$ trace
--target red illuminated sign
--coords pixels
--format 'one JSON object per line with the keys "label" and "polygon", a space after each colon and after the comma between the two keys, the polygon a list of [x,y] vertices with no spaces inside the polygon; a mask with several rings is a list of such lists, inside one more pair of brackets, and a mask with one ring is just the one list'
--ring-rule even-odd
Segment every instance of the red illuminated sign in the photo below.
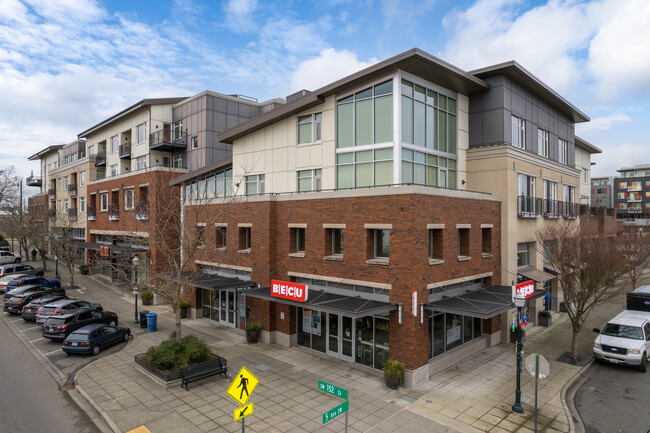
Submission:
{"label": "red illuminated sign", "polygon": [[526,299],[530,298],[534,295],[534,291],[535,283],[533,280],[531,280],[515,285],[515,294],[520,293],[524,295]]}
{"label": "red illuminated sign", "polygon": [[300,302],[306,302],[308,295],[308,287],[307,285],[276,280],[271,280],[271,294],[272,296],[295,301]]}

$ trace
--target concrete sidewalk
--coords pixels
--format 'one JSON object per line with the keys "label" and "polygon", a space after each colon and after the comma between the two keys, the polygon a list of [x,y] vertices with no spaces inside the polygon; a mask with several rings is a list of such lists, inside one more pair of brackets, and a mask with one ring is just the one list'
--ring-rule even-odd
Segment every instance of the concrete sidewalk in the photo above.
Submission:
{"label": "concrete sidewalk", "polygon": [[[216,354],[226,357],[232,376],[244,365],[259,378],[260,382],[248,402],[254,402],[254,413],[245,418],[246,430],[252,432],[344,432],[344,415],[322,425],[322,414],[341,403],[339,399],[318,390],[319,379],[349,390],[349,432],[530,432],[534,431],[534,378],[524,370],[522,374],[523,415],[510,411],[514,400],[516,358],[514,344],[504,344],[487,349],[435,375],[425,384],[414,389],[386,390],[381,374],[301,348],[288,348],[275,344],[247,345],[243,333],[205,319],[183,319],[184,334],[195,334],[205,339]],[[99,358],[80,370],[75,377],[76,388],[116,432],[126,432],[143,425],[152,433],[175,432],[240,432],[242,423],[233,421],[233,412],[239,405],[225,393],[232,379],[217,376],[190,384],[189,392],[179,386],[168,389],[154,381],[135,365],[133,357],[167,338],[174,327],[170,307],[148,308],[159,313],[158,333],[137,333],[133,342],[116,354]],[[556,361],[561,354],[570,349],[571,327],[566,314],[555,314],[550,328],[535,327],[527,331],[524,356],[537,352],[550,362],[550,376],[539,380],[538,432],[567,432],[571,423],[562,395],[568,383],[580,373],[583,368]],[[590,357],[593,338],[590,328],[600,326],[623,308],[624,296],[601,306],[592,313],[580,339],[579,352]],[[81,277],[78,282],[102,286],[103,280],[93,277]]]}

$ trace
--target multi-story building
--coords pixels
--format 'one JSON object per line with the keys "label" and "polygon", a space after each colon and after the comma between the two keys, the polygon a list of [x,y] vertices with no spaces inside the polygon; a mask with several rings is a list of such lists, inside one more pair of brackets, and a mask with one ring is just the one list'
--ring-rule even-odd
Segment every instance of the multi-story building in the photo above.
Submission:
{"label": "multi-story building", "polygon": [[591,198],[592,197],[591,186],[591,166],[595,164],[591,162],[591,155],[599,153],[602,153],[602,150],[580,138],[575,135],[575,167],[580,170],[580,178],[579,199],[580,205],[593,206]]}
{"label": "multi-story building", "polygon": [[[589,155],[600,150],[574,137],[574,123],[589,121],[587,116],[514,61],[472,71],[471,75],[484,79],[491,88],[469,98],[469,149],[467,153],[467,176],[468,189],[489,192],[502,201],[501,226],[508,229],[501,230],[501,262],[502,270],[499,280],[502,285],[528,278],[537,281],[537,290],[552,285],[553,307],[559,309],[559,289],[554,276],[545,269],[543,254],[544,246],[536,243],[536,233],[548,225],[557,223],[561,220],[576,220],[581,213],[579,193],[582,183],[589,182],[583,173],[590,167]],[[542,306],[540,299],[530,305],[532,324],[537,321],[537,312]],[[575,160],[578,153],[581,161]]]}
{"label": "multi-story building", "polygon": [[614,209],[614,176],[608,177],[599,177],[591,179],[591,207],[601,207],[609,209]]}
{"label": "multi-story building", "polygon": [[[40,175],[31,174],[26,180],[26,185],[40,188],[40,192],[28,198],[28,213],[49,228],[49,222],[51,215],[54,219],[56,210],[56,181],[52,189],[51,172],[59,166],[60,160],[60,150],[65,145],[53,145],[46,148],[29,157],[28,160],[33,161],[40,160]],[[54,199],[54,207],[49,203]],[[46,229],[43,233],[49,233]]]}
{"label": "multi-story building", "polygon": [[631,167],[624,167],[618,170],[620,176],[614,178],[614,206],[617,211],[617,218],[627,220],[644,219],[650,217],[650,165],[644,164]]}

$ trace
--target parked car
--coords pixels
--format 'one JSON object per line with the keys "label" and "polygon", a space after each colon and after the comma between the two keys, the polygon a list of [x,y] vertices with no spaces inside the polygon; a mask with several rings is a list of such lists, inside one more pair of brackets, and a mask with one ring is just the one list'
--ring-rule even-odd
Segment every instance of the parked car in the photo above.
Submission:
{"label": "parked car", "polygon": [[42,336],[46,338],[63,340],[72,332],[84,326],[96,323],[106,324],[112,326],[117,326],[118,322],[118,318],[117,314],[112,312],[98,311],[87,309],[83,309],[75,313],[69,314],[60,314],[49,317],[43,325]]}
{"label": "parked car", "polygon": [[62,299],[43,306],[37,311],[36,320],[36,324],[43,324],[49,317],[61,314],[71,314],[76,313],[81,309],[102,311],[103,309],[100,303],[92,303],[85,301],[74,299]]}
{"label": "parked car", "polygon": [[11,292],[5,291],[4,300],[8,300],[12,296],[20,294],[33,292],[40,291],[45,291],[51,294],[58,294],[65,295],[65,290],[59,286],[53,286],[29,285],[15,288]]}
{"label": "parked car", "polygon": [[50,295],[52,294],[34,299],[29,303],[22,308],[21,317],[26,321],[35,321],[36,317],[37,311],[43,306],[62,299],[66,299],[64,295]]}
{"label": "parked car", "polygon": [[11,274],[13,275],[8,275],[1,277],[0,278],[0,290],[3,294],[5,291],[6,287],[9,282],[15,278],[23,276],[26,276],[26,274]]}
{"label": "parked car", "polygon": [[35,291],[33,292],[23,293],[15,295],[10,296],[8,300],[4,300],[4,304],[3,311],[13,314],[20,314],[24,306],[30,303],[31,301],[41,297],[49,295],[48,291]]}
{"label": "parked car", "polygon": [[66,354],[79,353],[89,353],[93,355],[97,355],[102,350],[116,343],[128,341],[131,333],[130,329],[126,327],[121,327],[99,324],[91,324],[78,329],[70,333],[66,339],[62,342],[62,349]]}
{"label": "parked car", "polygon": [[0,251],[0,264],[13,263],[20,263],[22,259],[21,255],[16,253],[12,253],[8,251]]}
{"label": "parked car", "polygon": [[9,264],[1,265],[0,263],[0,277],[13,274],[22,274],[29,275],[44,276],[44,271],[42,267],[34,267],[29,265],[23,264]]}
{"label": "parked car", "polygon": [[25,276],[12,279],[6,286],[5,293],[8,293],[18,287],[30,285],[38,285],[52,287],[61,287],[61,284],[59,280],[49,280],[43,277],[37,276]]}

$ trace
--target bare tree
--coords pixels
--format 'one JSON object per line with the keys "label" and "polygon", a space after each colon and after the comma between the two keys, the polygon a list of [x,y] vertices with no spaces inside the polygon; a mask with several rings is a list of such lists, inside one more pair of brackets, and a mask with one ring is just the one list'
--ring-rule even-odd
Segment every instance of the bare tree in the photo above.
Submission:
{"label": "bare tree", "polygon": [[81,248],[76,245],[72,239],[73,231],[77,226],[75,219],[71,219],[67,212],[56,212],[53,224],[50,231],[49,242],[53,253],[62,266],[66,267],[70,275],[70,287],[75,287],[75,266],[80,258],[82,252]]}
{"label": "bare tree", "polygon": [[582,218],[579,223],[569,221],[544,228],[537,232],[538,245],[543,245],[548,267],[556,272],[563,291],[564,302],[573,328],[571,350],[572,361],[578,358],[578,336],[588,316],[595,307],[626,291],[629,287],[628,280],[622,279],[631,269],[639,267],[650,256],[650,248],[640,248],[635,257],[627,257],[625,253],[629,243],[628,236],[619,236],[607,237],[599,231],[596,224],[587,218]]}
{"label": "bare tree", "polygon": [[47,271],[47,263],[46,258],[49,235],[49,226],[50,212],[47,207],[47,202],[41,204],[31,205],[22,216],[15,208],[7,212],[5,222],[11,229],[11,233],[20,239],[28,257],[30,248],[36,249],[42,260],[43,269]]}
{"label": "bare tree", "polygon": [[[626,238],[624,253],[626,258],[631,261],[641,260],[640,261],[637,266],[632,267],[627,271],[626,276],[630,283],[632,290],[636,289],[645,272],[650,266],[650,256],[644,253],[649,248],[650,238],[646,236],[642,228],[628,227],[621,235]],[[645,262],[643,259],[645,256]]]}
{"label": "bare tree", "polygon": [[8,208],[16,207],[19,194],[19,186],[20,178],[15,175],[15,170],[13,166],[0,169],[0,210]]}

